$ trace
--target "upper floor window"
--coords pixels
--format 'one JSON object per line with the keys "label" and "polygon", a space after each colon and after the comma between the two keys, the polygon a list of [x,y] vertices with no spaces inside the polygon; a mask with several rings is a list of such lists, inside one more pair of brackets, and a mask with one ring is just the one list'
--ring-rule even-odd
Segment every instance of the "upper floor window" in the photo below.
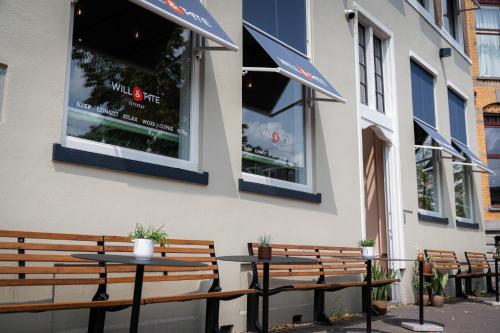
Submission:
{"label": "upper floor window", "polygon": [[7,66],[2,64],[0,64],[0,120],[2,119],[3,115],[4,93],[5,95],[5,79],[7,71]]}
{"label": "upper floor window", "polygon": [[413,115],[417,118],[433,127],[436,127],[435,114],[434,89],[434,77],[417,63],[411,60],[411,76],[412,98]]}
{"label": "upper floor window", "polygon": [[443,20],[443,27],[455,40],[459,40],[460,21],[460,17],[459,6],[458,0],[442,0]]}
{"label": "upper floor window", "polygon": [[481,9],[476,10],[476,28],[477,48],[480,76],[489,77],[500,77],[500,6],[482,6]]}
{"label": "upper floor window", "polygon": [[193,149],[193,81],[192,33],[182,27],[130,2],[101,2],[80,0],[75,7],[67,103],[66,146],[147,162],[196,170],[196,156]]}
{"label": "upper floor window", "polygon": [[305,54],[307,53],[307,37],[306,0],[243,0],[243,12],[244,20],[280,40],[289,46]]}
{"label": "upper floor window", "polygon": [[380,112],[385,113],[385,73],[384,66],[385,68],[386,41],[376,35],[372,27],[368,25],[358,24],[358,46],[359,78],[360,102],[372,109]]}

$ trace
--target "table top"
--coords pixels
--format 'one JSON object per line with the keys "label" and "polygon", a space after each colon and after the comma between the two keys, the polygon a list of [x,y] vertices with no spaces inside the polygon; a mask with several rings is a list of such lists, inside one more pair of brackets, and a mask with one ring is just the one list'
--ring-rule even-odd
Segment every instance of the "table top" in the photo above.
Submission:
{"label": "table top", "polygon": [[167,266],[190,267],[204,267],[208,265],[202,263],[190,261],[174,260],[171,259],[154,257],[151,259],[138,259],[133,256],[123,255],[116,255],[94,254],[73,254],[72,256],[76,258],[91,260],[102,262],[112,262],[116,263],[137,265],[152,266]]}
{"label": "table top", "polygon": [[217,260],[226,261],[238,262],[257,263],[283,264],[287,264],[291,263],[296,264],[311,264],[319,262],[317,259],[296,257],[272,256],[271,259],[260,259],[256,256],[246,255],[240,255],[238,256],[225,256],[217,257]]}

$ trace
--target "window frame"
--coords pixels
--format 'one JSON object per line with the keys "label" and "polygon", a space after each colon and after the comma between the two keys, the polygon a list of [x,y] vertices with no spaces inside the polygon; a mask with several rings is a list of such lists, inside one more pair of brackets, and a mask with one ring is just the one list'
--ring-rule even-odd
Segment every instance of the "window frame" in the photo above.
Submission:
{"label": "window frame", "polygon": [[[442,176],[443,172],[443,167],[441,162],[442,158],[441,150],[433,142],[432,147],[433,158],[433,163],[435,170],[435,175],[437,186],[437,191],[436,189],[438,203],[437,207],[437,211],[433,211],[422,209],[418,206],[418,212],[421,214],[441,218],[443,217],[443,205],[442,201],[443,193],[443,180]],[[434,97],[434,115],[435,125],[430,124],[416,116],[419,120],[438,131],[437,102],[436,95],[437,89],[436,84],[438,73],[428,62],[411,50],[409,53],[410,85],[410,95],[413,103],[411,72],[411,63],[414,62],[429,74],[433,80],[433,88],[432,92]],[[418,187],[417,189],[417,207],[418,205]],[[412,105],[412,116],[414,117],[414,111]],[[415,169],[416,167],[416,159],[415,161]]]}
{"label": "window frame", "polygon": [[200,147],[199,138],[199,115],[200,91],[201,83],[200,60],[196,55],[196,47],[202,38],[194,32],[187,29],[190,34],[191,48],[191,80],[190,103],[190,126],[189,159],[187,160],[145,152],[109,144],[73,137],[67,136],[67,123],[69,107],[69,101],[70,79],[72,56],[73,43],[74,19],[76,3],[72,3],[70,9],[70,26],[69,30],[65,84],[64,107],[62,128],[61,135],[61,144],[63,147],[120,158],[143,162],[169,167],[177,168],[195,172],[199,172],[199,151]]}
{"label": "window frame", "polygon": [[[241,176],[243,181],[266,185],[287,189],[310,193],[313,193],[314,188],[313,179],[313,127],[312,129],[313,119],[312,114],[315,107],[306,102],[313,96],[312,89],[304,86],[304,103],[303,107],[304,111],[304,122],[305,150],[306,180],[306,184],[300,184],[255,174],[243,172],[240,164]],[[282,44],[310,59],[311,59],[311,20],[310,13],[311,15],[310,0],[304,0],[306,5],[305,19],[306,27],[306,48],[307,54],[304,54],[293,47],[280,40]],[[268,35],[274,39],[278,39],[275,37],[270,35],[263,31],[263,33]],[[242,164],[242,151],[240,151],[240,161]],[[242,106],[241,112],[243,112],[243,108]]]}
{"label": "window frame", "polygon": [[[487,138],[486,129],[489,128],[500,128],[500,121],[498,122],[492,123],[485,121],[484,120],[485,137],[485,141],[487,144]],[[486,148],[487,160],[500,160],[500,153],[496,154],[497,153],[488,153],[488,148],[486,144]],[[500,208],[500,203],[494,204],[491,200],[491,190],[489,182],[489,178],[488,180],[488,188],[490,196],[490,206],[494,208]],[[484,119],[485,117],[484,116],[493,116],[500,119],[500,114],[489,112],[491,113],[484,113],[483,117]]]}
{"label": "window frame", "polygon": [[[391,109],[388,101],[391,82],[390,64],[391,50],[391,43],[392,35],[387,33],[369,18],[360,13],[358,7],[358,14],[359,18],[355,27],[355,44],[356,48],[360,48],[359,39],[359,26],[363,27],[365,31],[364,37],[365,41],[365,61],[366,83],[366,90],[367,102],[366,104],[361,101],[361,92],[360,88],[361,82],[361,75],[359,67],[357,73],[358,106],[363,114],[371,114],[378,119],[377,114],[391,118]],[[381,42],[382,70],[382,75],[383,85],[382,85],[384,104],[383,111],[377,110],[376,72],[375,74],[375,58],[374,41],[377,37]],[[356,61],[358,68],[360,65],[360,55],[358,50],[356,50]]]}
{"label": "window frame", "polygon": [[[441,0],[441,15],[443,24],[442,29],[445,35],[449,37],[453,40],[457,42],[460,48],[464,49],[464,38],[462,22],[462,14],[460,4],[460,0]],[[451,32],[446,29],[444,21],[445,19],[445,14],[447,14],[447,1],[453,1],[455,5],[457,14],[454,18],[454,24],[455,22],[454,28],[456,36],[453,36]]]}
{"label": "window frame", "polygon": [[[456,199],[455,200],[455,214],[456,220],[461,222],[468,223],[474,223],[473,219],[474,217],[474,206],[475,201],[473,193],[473,187],[474,189],[473,183],[474,183],[472,167],[469,165],[464,164],[459,162],[460,163],[455,163],[463,167],[464,179],[466,186],[464,186],[464,191],[469,193],[468,197],[470,213],[470,217],[461,217],[457,215],[456,210]],[[456,198],[455,185],[454,187],[454,194]],[[455,173],[453,171],[453,176]]]}
{"label": "window frame", "polygon": [[4,119],[5,106],[6,102],[5,103],[6,97],[5,99],[6,91],[8,65],[0,63],[0,121],[1,123]]}
{"label": "window frame", "polygon": [[421,15],[425,17],[428,21],[433,22],[435,21],[435,16],[434,18],[435,12],[434,0],[423,0],[424,2],[424,6],[417,0],[407,0]]}

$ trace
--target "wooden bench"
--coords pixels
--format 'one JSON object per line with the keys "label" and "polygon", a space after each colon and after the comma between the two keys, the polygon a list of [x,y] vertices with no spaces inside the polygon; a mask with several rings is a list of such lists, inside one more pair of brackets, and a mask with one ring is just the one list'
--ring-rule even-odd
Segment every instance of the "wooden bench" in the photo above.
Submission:
{"label": "wooden bench", "polygon": [[[76,301],[57,301],[53,299],[35,302],[31,299],[25,301],[0,304],[0,313],[38,312],[56,310],[79,309],[90,309],[88,332],[103,332],[104,328],[106,312],[121,310],[131,306],[132,298],[109,299],[108,287],[115,284],[133,283],[135,274],[135,266],[115,264],[104,264],[71,257],[71,253],[104,253],[108,254],[129,252],[133,250],[128,237],[48,233],[0,230],[0,287],[22,288],[29,286],[52,288],[49,292],[50,296],[56,286],[94,286],[92,298]],[[194,268],[162,266],[158,267],[146,267],[144,283],[159,283],[173,281],[192,281],[195,285],[207,280],[210,285],[207,292],[199,291],[172,295],[145,297],[141,299],[142,304],[188,301],[202,299],[207,299],[206,316],[206,332],[218,332],[219,304],[221,300],[228,300],[254,293],[252,289],[221,291],[213,241],[183,240],[169,240],[169,246],[162,245],[155,247],[155,253],[159,256],[175,259],[190,260],[208,264],[208,267]]]}
{"label": "wooden bench", "polygon": [[[37,287],[29,290],[33,293],[50,295],[41,300],[34,300],[28,296],[26,301],[7,302],[3,301],[0,307],[0,313],[40,312],[55,310],[95,308],[113,306],[126,306],[131,305],[131,301],[122,299],[100,301],[99,291],[105,288],[106,281],[105,266],[89,263],[84,260],[71,257],[70,253],[103,253],[103,237],[94,235],[49,233],[0,230],[0,287],[22,288],[31,287]],[[57,286],[93,286],[98,290],[92,299],[56,301],[52,296]]]}
{"label": "wooden bench", "polygon": [[486,253],[466,251],[465,256],[468,263],[469,268],[468,273],[472,274],[471,278],[467,279],[466,280],[465,289],[466,287],[466,294],[472,294],[472,286],[471,279],[474,278],[486,278],[487,293],[494,293],[495,291],[493,288],[491,278],[496,276],[494,272],[493,272],[489,263],[487,257]]}
{"label": "wooden bench", "polygon": [[[313,318],[315,322],[326,324],[332,324],[325,312],[325,292],[332,292],[351,287],[363,287],[363,292],[367,284],[364,280],[351,280],[352,278],[366,273],[366,262],[362,257],[362,250],[358,247],[318,246],[304,245],[272,244],[272,255],[311,258],[317,259],[317,263],[302,265],[270,265],[269,278],[280,279],[278,287],[270,289],[269,295],[273,295],[287,291],[299,291],[314,290],[314,307]],[[249,288],[256,289],[257,293],[247,298],[247,330],[258,330],[258,311],[259,297],[262,291],[259,280],[263,275],[263,265],[252,264],[253,278]],[[373,281],[372,286],[377,287],[400,281],[392,278],[391,280]],[[258,244],[249,242],[248,249],[250,255],[256,255]],[[348,277],[350,281],[330,281],[335,278]],[[307,278],[312,281],[303,281]]]}
{"label": "wooden bench", "polygon": [[432,263],[432,267],[438,271],[445,272],[449,274],[449,278],[455,280],[455,291],[456,297],[465,297],[462,287],[462,279],[467,280],[475,275],[471,273],[466,273],[462,272],[462,266],[457,257],[455,251],[441,250],[426,249],[424,251],[426,256]]}

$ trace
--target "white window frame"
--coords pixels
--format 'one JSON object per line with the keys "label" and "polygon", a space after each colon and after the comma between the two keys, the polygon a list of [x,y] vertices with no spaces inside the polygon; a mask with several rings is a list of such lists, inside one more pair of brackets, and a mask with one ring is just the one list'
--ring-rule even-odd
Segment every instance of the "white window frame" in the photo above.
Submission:
{"label": "white window frame", "polygon": [[192,61],[191,70],[191,90],[190,117],[189,160],[185,160],[136,150],[132,149],[93,141],[69,136],[67,134],[67,119],[69,108],[68,104],[72,55],[75,4],[72,3],[70,11],[70,24],[68,44],[64,106],[64,111],[61,142],[62,146],[69,148],[116,157],[171,167],[183,169],[196,172],[200,172],[198,163],[199,157],[199,111],[200,83],[201,78],[200,73],[200,60],[195,55],[195,48],[200,39],[199,35],[193,32],[188,30],[191,34],[191,57]]}
{"label": "white window frame", "polygon": [[[418,212],[424,215],[439,217],[443,217],[443,205],[442,201],[443,193],[442,162],[441,164],[442,156],[442,152],[439,147],[433,146],[433,148],[427,148],[433,150],[433,161],[436,172],[435,176],[437,185],[437,191],[436,189],[438,203],[437,207],[437,211],[432,211],[418,208]],[[439,120],[437,116],[437,87],[436,80],[437,82],[438,71],[431,66],[426,60],[410,49],[409,56],[410,60],[409,67],[411,71],[411,61],[414,61],[430,74],[433,78],[434,111],[436,126],[426,123],[426,124],[438,131],[439,125]],[[412,82],[410,80],[410,91]]]}
{"label": "white window frame", "polygon": [[[260,175],[253,174],[241,171],[241,176],[244,181],[267,185],[277,187],[305,192],[312,193],[314,188],[313,183],[313,173],[312,152],[313,148],[312,129],[312,116],[313,108],[314,107],[305,102],[312,96],[312,91],[309,87],[304,87],[305,92],[304,101],[304,116],[305,154],[306,184],[301,184],[277,179]],[[310,0],[305,0],[306,6],[305,20],[306,26],[306,50],[307,54],[303,54],[309,59],[311,59],[312,48],[311,43],[311,15]],[[283,44],[287,45],[284,41]],[[291,45],[290,48],[294,49]]]}
{"label": "white window frame", "polygon": [[417,11],[429,21],[435,21],[435,16],[434,18],[435,13],[434,0],[424,0],[425,7],[424,5],[424,7],[416,0],[407,0]]}
{"label": "white window frame", "polygon": [[457,36],[453,37],[449,31],[445,28],[444,23],[444,16],[447,11],[447,0],[441,0],[441,15],[443,23],[443,27],[442,30],[446,36],[447,36],[452,40],[456,42],[460,47],[463,51],[464,45],[464,37],[462,23],[462,14],[460,5],[461,1],[459,0],[454,0],[457,10],[457,15],[455,19],[455,29]]}
{"label": "white window frame", "polygon": [[[464,181],[466,181],[467,187],[464,191],[467,190],[469,193],[470,217],[468,218],[460,217],[456,215],[456,201],[455,204],[455,215],[457,220],[461,222],[469,223],[473,223],[475,198],[473,188],[474,190],[474,180],[472,166],[466,163],[462,162],[452,162],[455,164],[463,165],[464,169]],[[470,137],[468,129],[469,125],[467,114],[467,110],[469,105],[469,99],[468,95],[455,84],[451,81],[447,80],[447,88],[456,94],[464,100],[464,113],[466,136],[467,142],[470,142]],[[454,193],[454,197],[456,198],[455,188],[453,189]],[[468,146],[465,142],[460,142],[466,146]],[[454,140],[460,141],[454,138]]]}

